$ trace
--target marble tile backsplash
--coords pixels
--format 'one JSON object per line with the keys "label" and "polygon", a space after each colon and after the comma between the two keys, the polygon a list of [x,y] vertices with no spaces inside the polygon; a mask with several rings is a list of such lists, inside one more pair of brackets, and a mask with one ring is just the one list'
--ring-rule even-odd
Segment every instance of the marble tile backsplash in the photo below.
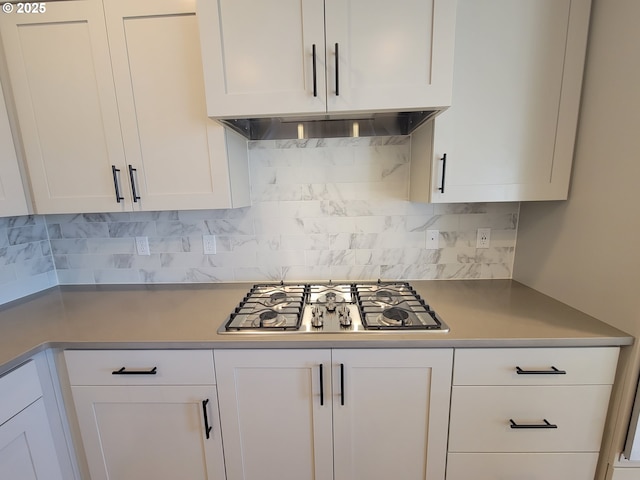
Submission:
{"label": "marble tile backsplash", "polygon": [[[519,210],[519,203],[469,204],[419,204],[408,201],[410,145],[408,137],[251,142],[249,151],[252,197],[252,206],[238,209],[61,215],[0,220],[0,250],[0,283],[6,275],[14,280],[30,271],[52,272],[51,259],[60,284],[261,281],[305,281],[398,279],[511,278]],[[491,249],[475,249],[476,231],[480,227],[491,227]],[[136,255],[135,236],[148,236],[151,256]],[[216,255],[203,254],[202,234],[216,235]],[[426,249],[426,229],[440,230],[439,249]]]}
{"label": "marble tile backsplash", "polygon": [[44,218],[40,216],[21,216],[17,217],[0,218],[0,304],[8,302],[50,287],[58,284]]}

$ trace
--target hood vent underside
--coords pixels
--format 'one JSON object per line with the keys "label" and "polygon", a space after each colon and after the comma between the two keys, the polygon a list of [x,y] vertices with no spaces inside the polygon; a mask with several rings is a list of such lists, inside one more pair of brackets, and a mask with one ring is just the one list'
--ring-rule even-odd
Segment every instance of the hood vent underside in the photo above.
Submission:
{"label": "hood vent underside", "polygon": [[362,115],[338,116],[330,115],[295,117],[236,119],[217,119],[224,125],[239,133],[250,140],[270,140],[324,138],[407,135],[427,120],[437,114],[438,110],[395,112],[386,112]]}

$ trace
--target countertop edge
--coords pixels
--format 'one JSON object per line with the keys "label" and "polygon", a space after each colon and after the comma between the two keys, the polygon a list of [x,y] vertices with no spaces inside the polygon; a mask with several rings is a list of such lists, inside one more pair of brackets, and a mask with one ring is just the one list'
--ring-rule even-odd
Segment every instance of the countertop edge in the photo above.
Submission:
{"label": "countertop edge", "polygon": [[298,341],[292,340],[264,342],[263,338],[250,338],[244,337],[237,340],[221,342],[202,341],[154,342],[68,342],[54,341],[41,343],[0,365],[0,376],[29,360],[33,356],[49,349],[92,350],[168,350],[229,349],[343,349],[383,349],[394,348],[398,349],[415,348],[533,348],[601,347],[619,347],[633,345],[634,339],[630,335],[619,337],[579,338],[494,339],[459,339],[451,340],[445,339],[411,340],[404,339],[400,342],[396,340],[355,340],[338,341],[332,340]]}

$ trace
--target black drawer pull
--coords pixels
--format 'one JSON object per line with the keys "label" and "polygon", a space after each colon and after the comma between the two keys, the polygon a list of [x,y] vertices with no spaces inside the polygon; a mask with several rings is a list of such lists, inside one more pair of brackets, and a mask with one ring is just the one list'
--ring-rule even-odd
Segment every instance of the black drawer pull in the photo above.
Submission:
{"label": "black drawer pull", "polygon": [[320,405],[324,407],[324,396],[323,375],[323,364],[320,364],[319,367],[320,387]]}
{"label": "black drawer pull", "polygon": [[207,399],[202,401],[203,413],[204,418],[205,430],[206,439],[210,439],[210,432],[212,431],[212,427],[209,424],[207,408],[207,404],[209,403],[209,399]]}
{"label": "black drawer pull", "polygon": [[551,366],[551,370],[524,370],[520,367],[516,365],[516,373],[519,375],[563,375],[567,373],[566,371],[557,369],[555,366]]}
{"label": "black drawer pull", "polygon": [[126,367],[122,367],[121,369],[112,372],[112,375],[156,375],[157,373],[157,367],[154,367],[150,370],[126,370]]}
{"label": "black drawer pull", "polygon": [[557,425],[549,423],[547,419],[543,419],[544,424],[518,424],[512,419],[510,419],[510,428],[515,429],[557,429],[558,427]]}
{"label": "black drawer pull", "polygon": [[344,368],[344,364],[340,364],[340,374],[341,394],[341,405],[344,406],[345,404],[345,395]]}

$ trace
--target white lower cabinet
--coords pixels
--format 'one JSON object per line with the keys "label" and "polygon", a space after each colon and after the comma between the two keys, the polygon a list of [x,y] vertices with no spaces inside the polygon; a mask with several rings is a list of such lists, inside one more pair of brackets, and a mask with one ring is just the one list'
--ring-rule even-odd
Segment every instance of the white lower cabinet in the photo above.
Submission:
{"label": "white lower cabinet", "polygon": [[594,474],[599,453],[536,453],[516,454],[454,453],[448,455],[447,479],[484,480],[551,480],[592,479]]}
{"label": "white lower cabinet", "polygon": [[0,378],[0,478],[9,480],[62,480],[63,478],[45,408],[42,392],[34,362],[28,363]]}
{"label": "white lower cabinet", "polygon": [[617,347],[598,348],[456,349],[451,404],[447,480],[558,480],[570,478],[574,480],[593,480],[619,351]]}
{"label": "white lower cabinet", "polygon": [[91,480],[138,480],[142,479],[171,480],[182,478],[193,480],[225,480],[212,351],[66,351],[65,355],[76,413]]}
{"label": "white lower cabinet", "polygon": [[386,480],[393,477],[408,480],[444,480],[452,358],[452,349],[362,349],[322,350],[216,350],[215,357],[228,480],[332,480]]}

